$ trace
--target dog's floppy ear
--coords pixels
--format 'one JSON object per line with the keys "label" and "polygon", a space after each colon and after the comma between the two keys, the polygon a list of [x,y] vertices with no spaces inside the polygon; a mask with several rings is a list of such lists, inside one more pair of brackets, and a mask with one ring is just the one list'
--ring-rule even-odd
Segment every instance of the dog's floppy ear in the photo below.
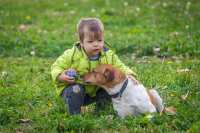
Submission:
{"label": "dog's floppy ear", "polygon": [[113,81],[114,79],[114,71],[107,68],[106,68],[104,72],[104,75],[107,81]]}

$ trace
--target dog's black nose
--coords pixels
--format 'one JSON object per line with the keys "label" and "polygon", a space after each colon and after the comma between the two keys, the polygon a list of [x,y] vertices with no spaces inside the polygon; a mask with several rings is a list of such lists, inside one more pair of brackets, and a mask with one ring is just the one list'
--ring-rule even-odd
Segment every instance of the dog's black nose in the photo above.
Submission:
{"label": "dog's black nose", "polygon": [[91,84],[91,82],[87,81],[84,82],[87,84]]}

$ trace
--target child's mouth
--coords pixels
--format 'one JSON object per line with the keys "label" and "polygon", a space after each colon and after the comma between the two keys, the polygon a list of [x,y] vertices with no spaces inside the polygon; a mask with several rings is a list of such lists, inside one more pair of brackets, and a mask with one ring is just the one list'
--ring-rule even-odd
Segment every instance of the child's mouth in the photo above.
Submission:
{"label": "child's mouth", "polygon": [[92,51],[97,52],[101,51],[99,50],[101,49],[95,49]]}

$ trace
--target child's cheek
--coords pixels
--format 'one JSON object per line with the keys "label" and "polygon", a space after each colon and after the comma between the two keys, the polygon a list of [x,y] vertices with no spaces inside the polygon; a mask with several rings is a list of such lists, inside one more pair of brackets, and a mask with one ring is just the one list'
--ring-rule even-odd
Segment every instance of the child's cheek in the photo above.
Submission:
{"label": "child's cheek", "polygon": [[102,43],[101,47],[103,50],[104,44],[104,43]]}
{"label": "child's cheek", "polygon": [[99,47],[102,51],[104,45],[100,44],[102,45],[99,45]]}

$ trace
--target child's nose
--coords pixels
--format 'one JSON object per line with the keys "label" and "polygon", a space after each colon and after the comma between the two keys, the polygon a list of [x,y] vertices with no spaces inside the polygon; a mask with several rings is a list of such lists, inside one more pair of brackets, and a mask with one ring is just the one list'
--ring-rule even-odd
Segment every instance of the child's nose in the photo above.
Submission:
{"label": "child's nose", "polygon": [[94,44],[95,47],[99,46],[98,41],[95,41]]}

